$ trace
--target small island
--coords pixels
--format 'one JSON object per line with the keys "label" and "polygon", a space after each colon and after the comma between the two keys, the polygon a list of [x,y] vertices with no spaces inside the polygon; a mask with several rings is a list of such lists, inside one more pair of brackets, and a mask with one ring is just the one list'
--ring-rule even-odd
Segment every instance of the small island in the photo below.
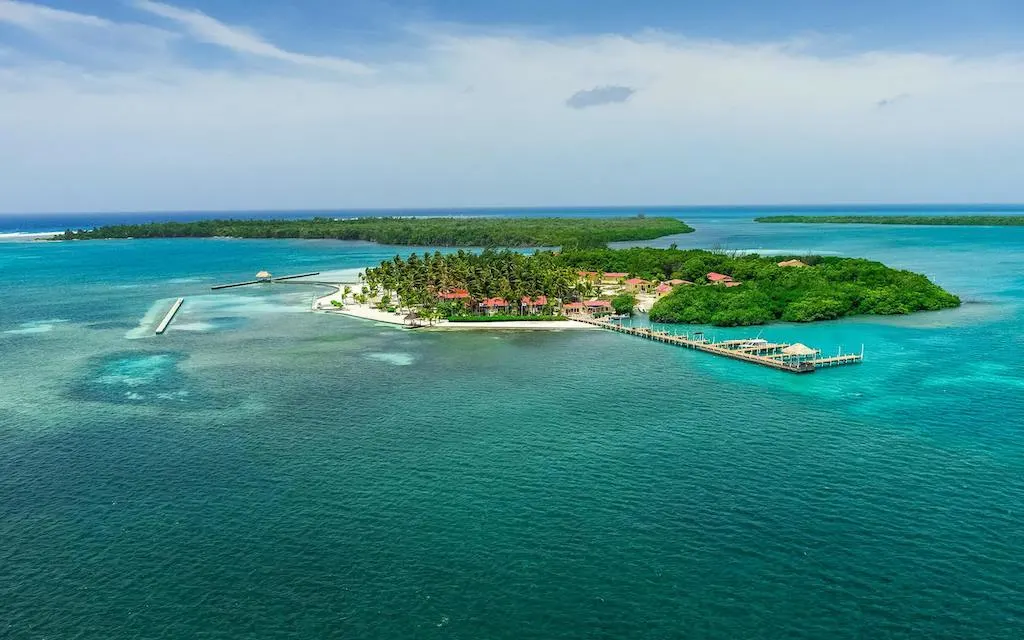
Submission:
{"label": "small island", "polygon": [[171,238],[204,238],[219,237],[265,239],[320,239],[359,240],[395,245],[453,247],[601,247],[610,242],[651,240],[665,236],[692,232],[693,228],[682,221],[672,217],[647,217],[642,214],[630,217],[585,218],[570,217],[548,218],[513,217],[372,217],[345,219],[322,217],[300,220],[202,220],[190,222],[159,222],[105,226],[90,230],[68,230],[53,239],[68,240]]}
{"label": "small island", "polygon": [[637,248],[617,250],[604,248],[538,252],[530,255],[508,250],[497,251],[413,254],[407,258],[397,257],[365,270],[358,286],[347,286],[335,296],[321,301],[339,311],[379,319],[386,317],[359,311],[373,309],[396,320],[421,325],[501,322],[544,323],[548,328],[566,320],[630,314],[635,308],[649,312],[651,320],[664,323],[746,326],[779,322],[811,322],[860,315],[895,315],[960,306],[960,299],[931,282],[927,277],[864,259],[812,256],[786,256],[774,257],[695,250]]}
{"label": "small island", "polygon": [[987,215],[960,215],[938,216],[912,215],[839,215],[817,216],[795,215],[778,215],[754,218],[755,222],[762,223],[832,224],[914,225],[943,226],[1024,226],[1024,215],[1009,215],[1005,216]]}

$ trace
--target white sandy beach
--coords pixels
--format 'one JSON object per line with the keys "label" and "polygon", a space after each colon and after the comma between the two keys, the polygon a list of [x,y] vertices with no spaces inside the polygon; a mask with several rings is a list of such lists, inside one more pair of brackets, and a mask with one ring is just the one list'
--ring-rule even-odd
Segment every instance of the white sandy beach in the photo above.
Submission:
{"label": "white sandy beach", "polygon": [[[353,294],[362,292],[362,285],[358,283],[337,283],[338,290],[328,295],[317,299],[314,303],[314,310],[395,325],[405,325],[405,313],[392,313],[374,308],[369,305],[346,304],[343,309],[334,308],[332,301],[342,302],[344,286],[350,286]],[[592,330],[598,328],[589,324],[572,320],[558,321],[510,321],[453,323],[442,319],[431,326],[422,325],[420,329],[429,330],[506,330],[510,329],[523,330]]]}

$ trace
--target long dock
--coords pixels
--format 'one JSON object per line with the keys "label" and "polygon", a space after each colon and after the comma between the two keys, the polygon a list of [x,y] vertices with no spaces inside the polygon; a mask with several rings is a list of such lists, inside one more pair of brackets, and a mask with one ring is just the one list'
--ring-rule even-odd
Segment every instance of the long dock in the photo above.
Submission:
{"label": "long dock", "polygon": [[320,272],[311,272],[307,273],[276,277],[271,280],[274,282],[276,282],[289,280],[306,277],[316,276],[320,274]]}
{"label": "long dock", "polygon": [[811,373],[820,367],[829,367],[861,363],[863,359],[863,351],[859,354],[840,354],[829,357],[822,357],[820,350],[802,348],[796,353],[785,351],[794,344],[761,342],[753,340],[730,340],[718,342],[709,341],[701,334],[682,336],[648,328],[638,328],[626,327],[609,321],[574,315],[573,319],[606,329],[655,341],[678,346],[792,373]]}
{"label": "long dock", "polygon": [[241,282],[212,286],[210,290],[218,290],[252,285],[269,282],[281,282],[301,278],[315,276],[320,274],[320,272],[310,272],[308,273],[296,274],[271,278],[259,279]]}
{"label": "long dock", "polygon": [[178,298],[164,317],[155,330],[155,335],[162,335],[166,330],[183,304],[185,298]]}

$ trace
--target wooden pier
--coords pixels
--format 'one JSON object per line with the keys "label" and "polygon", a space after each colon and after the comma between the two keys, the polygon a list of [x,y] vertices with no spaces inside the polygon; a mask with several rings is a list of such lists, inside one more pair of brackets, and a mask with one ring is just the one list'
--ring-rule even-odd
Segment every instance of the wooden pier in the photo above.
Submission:
{"label": "wooden pier", "polygon": [[863,350],[858,354],[841,354],[822,358],[820,350],[809,348],[799,344],[775,343],[753,339],[712,342],[701,333],[679,335],[653,329],[626,327],[609,321],[574,315],[573,319],[606,329],[655,341],[683,347],[792,373],[811,373],[820,367],[829,367],[861,363],[863,359]]}
{"label": "wooden pier", "polygon": [[269,282],[282,282],[307,277],[315,276],[320,274],[320,272],[310,272],[308,273],[297,274],[270,278],[263,278],[249,281],[212,286],[210,290],[218,290],[252,285]]}
{"label": "wooden pier", "polygon": [[155,335],[161,335],[165,332],[184,302],[184,298],[178,298],[164,317],[155,330]]}

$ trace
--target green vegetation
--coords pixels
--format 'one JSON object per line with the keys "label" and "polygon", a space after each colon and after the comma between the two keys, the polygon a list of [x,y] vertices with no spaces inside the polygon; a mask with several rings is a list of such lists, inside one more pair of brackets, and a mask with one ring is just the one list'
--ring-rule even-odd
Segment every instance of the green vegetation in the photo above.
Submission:
{"label": "green vegetation", "polygon": [[316,218],[304,220],[205,220],[190,222],[160,222],[99,227],[93,230],[67,230],[58,240],[193,237],[279,238],[359,240],[399,245],[466,247],[600,247],[609,242],[653,239],[668,235],[692,232],[692,228],[679,220],[667,217],[637,217],[597,218],[453,217],[437,218],[382,217],[351,219]]}
{"label": "green vegetation", "polygon": [[[777,263],[791,257],[728,254],[699,250],[636,248],[620,250],[603,249],[573,250],[557,253],[542,250],[531,256],[508,250],[498,251],[412,254],[407,260],[398,256],[364,272],[369,298],[383,308],[415,309],[423,317],[446,317],[457,321],[470,322],[531,318],[556,319],[558,302],[587,299],[596,295],[596,285],[579,277],[577,271],[622,272],[652,280],[684,279],[696,283],[692,286],[680,286],[654,304],[650,315],[654,321],[732,326],[762,324],[777,321],[807,322],[863,314],[892,315],[959,306],[960,300],[918,274],[889,268],[880,263],[861,259],[813,256],[800,256],[806,267],[780,267]],[[509,304],[508,310],[494,316],[474,315],[477,303],[488,298],[504,298]],[[617,313],[628,313],[637,301],[631,294],[621,294],[611,302]],[[743,284],[733,287],[707,284],[707,273],[723,273]],[[547,296],[547,304],[530,317],[520,299]],[[445,299],[443,294],[456,292],[465,297]]]}
{"label": "green vegetation", "polygon": [[756,222],[763,223],[862,224],[901,225],[976,226],[1024,226],[1024,215],[997,216],[993,215],[944,216],[900,215],[853,215],[821,216],[780,215],[754,218]]}
{"label": "green vegetation", "polygon": [[[414,254],[405,259],[398,256],[366,270],[363,276],[370,299],[381,297],[390,303],[393,295],[397,297],[400,308],[435,309],[446,317],[462,317],[473,309],[473,302],[491,298],[504,298],[510,305],[510,313],[521,311],[519,301],[524,297],[547,296],[548,304],[540,310],[542,315],[554,315],[557,300],[572,300],[594,295],[595,287],[592,283],[580,281],[574,269],[563,265],[556,254],[546,251],[529,256],[510,250],[486,250],[479,254],[460,250],[449,254],[434,253]],[[469,298],[444,300],[441,293],[464,290]]]}
{"label": "green vegetation", "polygon": [[[809,322],[862,314],[890,315],[955,307],[961,300],[931,282],[924,276],[907,271],[891,269],[880,263],[861,259],[813,256],[798,256],[808,267],[780,267],[776,264],[793,256],[764,257],[756,255],[741,255],[694,250],[635,248],[622,250],[603,249],[566,252],[557,257],[562,263],[575,269],[599,271],[623,271],[642,278],[663,280],[678,278],[695,282],[696,286],[681,286],[655,303],[650,313],[651,319],[660,322],[709,324],[727,326],[762,324],[777,321]],[[706,275],[711,272],[727,274],[743,285],[734,287],[707,285]]]}
{"label": "green vegetation", "polygon": [[521,315],[499,314],[490,316],[480,315],[458,315],[448,316],[448,320],[452,322],[487,322],[510,321],[561,321],[568,320],[567,317],[559,315]]}
{"label": "green vegetation", "polygon": [[631,315],[637,303],[637,299],[636,296],[630,293],[623,293],[612,298],[611,302],[612,306],[617,314]]}

